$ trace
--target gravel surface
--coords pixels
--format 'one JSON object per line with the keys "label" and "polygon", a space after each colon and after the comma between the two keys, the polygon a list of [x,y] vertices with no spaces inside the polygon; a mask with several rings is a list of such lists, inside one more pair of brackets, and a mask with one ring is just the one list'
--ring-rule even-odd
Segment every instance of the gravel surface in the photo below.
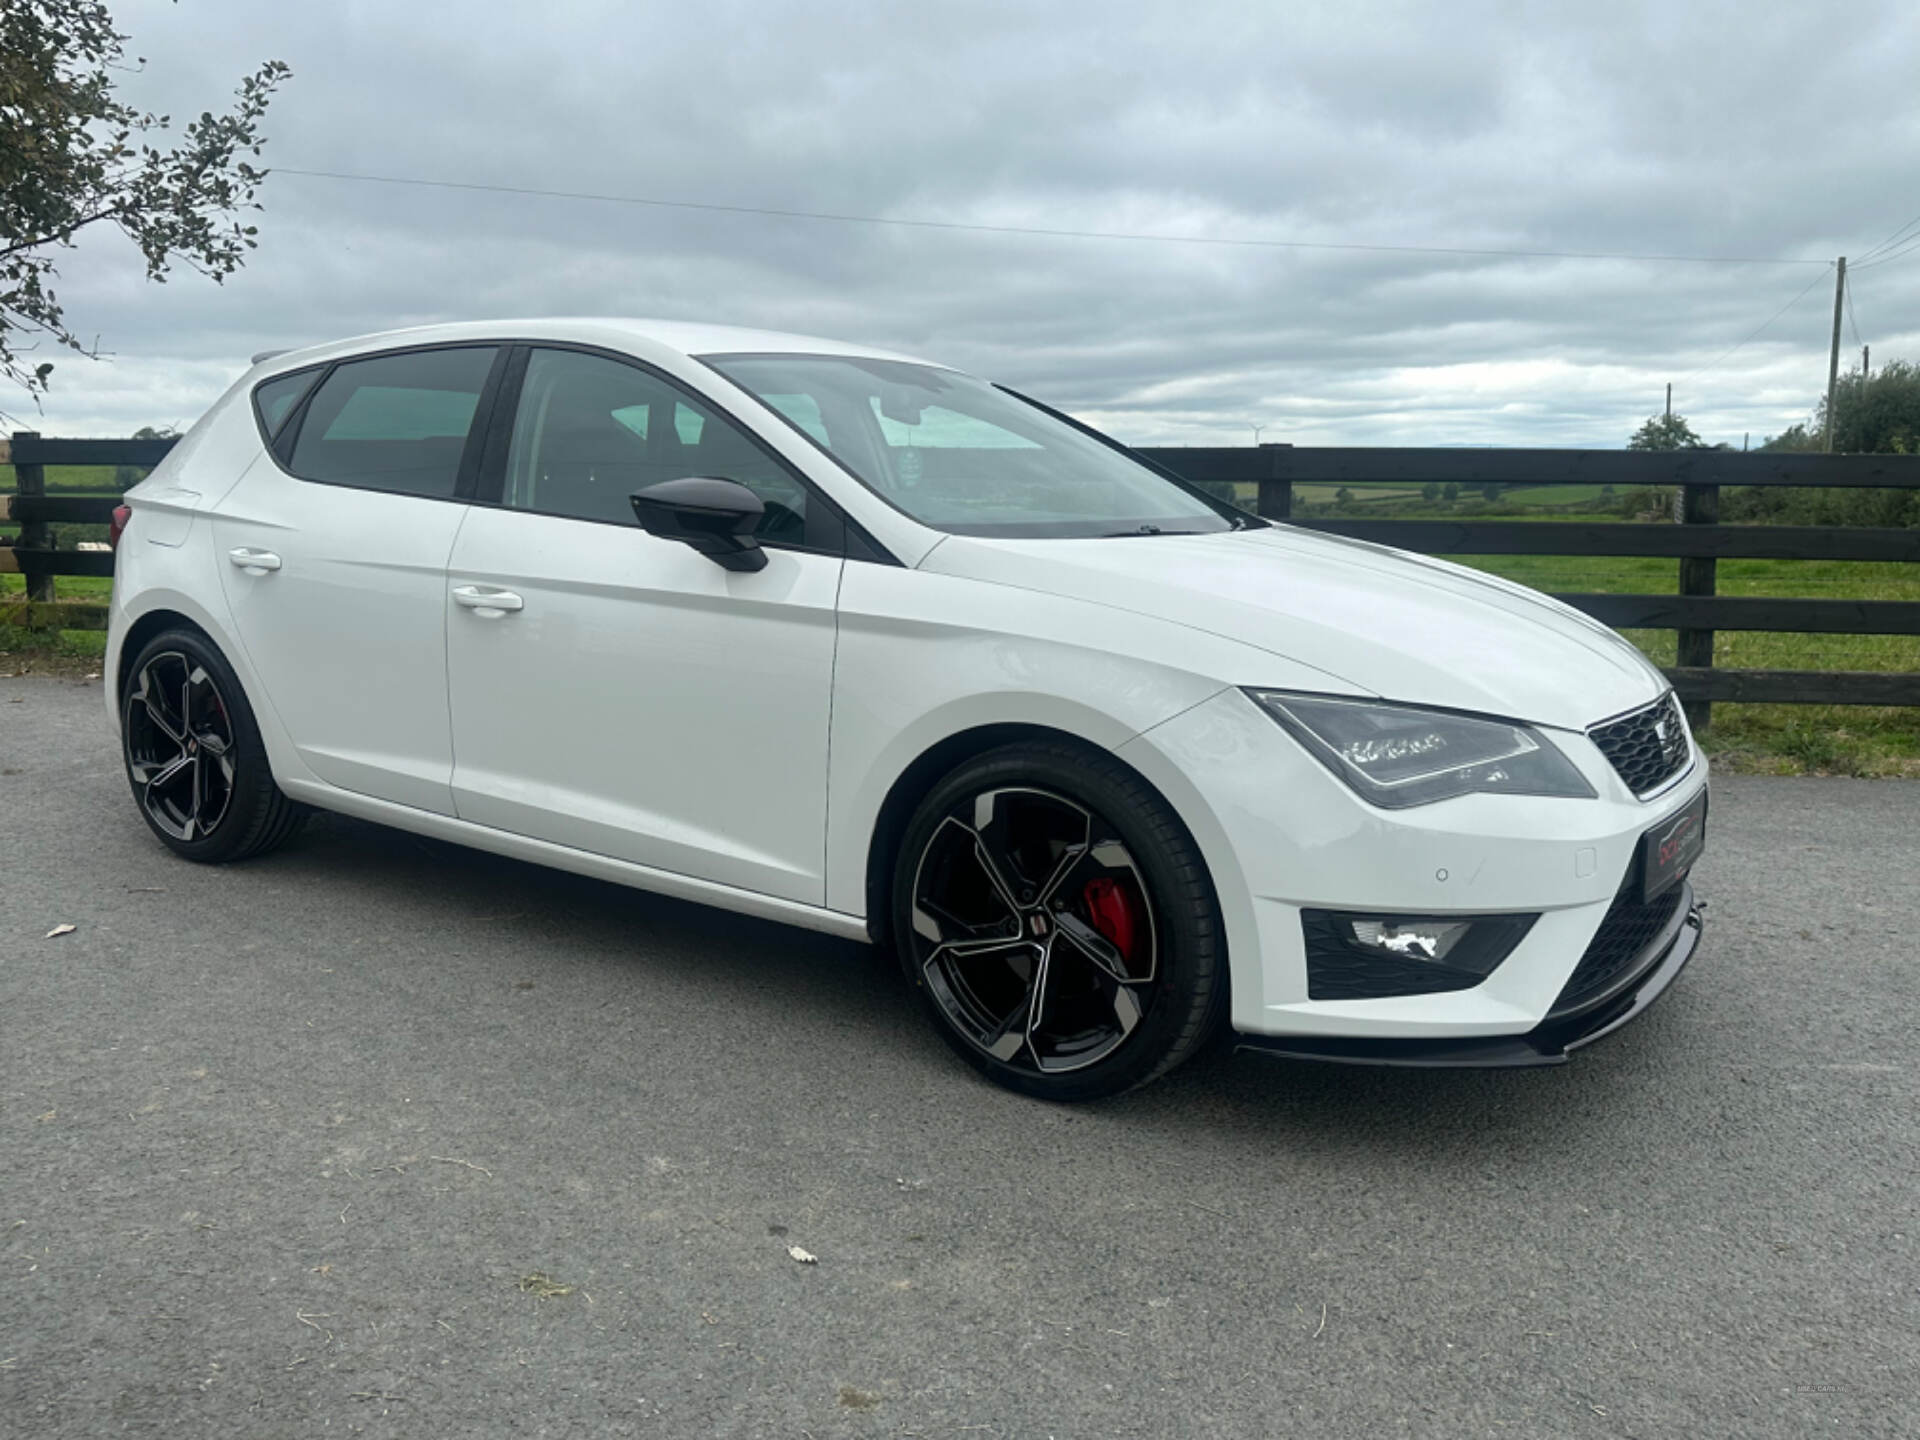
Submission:
{"label": "gravel surface", "polygon": [[1051,1108],[986,1087],[930,1033],[900,982],[865,948],[327,818],[274,857],[226,870],[172,860],[135,817],[93,682],[0,679],[0,1435],[753,1436],[1910,1436],[1920,1431],[1920,1116],[1913,1063],[1920,984],[1920,785],[1736,777],[1719,782],[1699,889],[1711,904],[1701,956],[1650,1016],[1554,1072],[1370,1071],[1213,1054],[1142,1093],[1091,1108]]}

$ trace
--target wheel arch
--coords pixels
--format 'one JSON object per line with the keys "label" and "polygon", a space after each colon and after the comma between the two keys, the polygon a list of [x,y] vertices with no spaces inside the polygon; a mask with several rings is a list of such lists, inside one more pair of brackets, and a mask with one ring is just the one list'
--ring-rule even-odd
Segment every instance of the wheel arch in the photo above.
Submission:
{"label": "wheel arch", "polygon": [[208,629],[188,614],[163,606],[146,611],[131,621],[121,641],[113,678],[116,713],[123,701],[132,663],[147,643],[156,635],[173,628],[184,628],[194,631],[226,654],[226,649]]}
{"label": "wheel arch", "polygon": [[110,714],[116,734],[120,727],[125,688],[132,663],[143,646],[155,635],[173,627],[191,630],[220,652],[233,672],[266,749],[272,774],[277,780],[310,778],[251,664],[251,659],[238,639],[192,597],[170,587],[141,593],[142,608],[117,617],[110,631],[103,683],[112,683]]}
{"label": "wheel arch", "polygon": [[[924,798],[947,775],[973,758],[1004,746],[1023,742],[1060,744],[1108,759],[1124,767],[1161,801],[1193,840],[1191,823],[1164,789],[1112,750],[1067,730],[1030,722],[1009,721],[980,724],[947,735],[923,750],[897,774],[880,806],[869,837],[865,865],[866,923],[870,939],[878,946],[890,943],[893,858],[912,816]],[[1205,851],[1195,841],[1195,851],[1205,859]]]}

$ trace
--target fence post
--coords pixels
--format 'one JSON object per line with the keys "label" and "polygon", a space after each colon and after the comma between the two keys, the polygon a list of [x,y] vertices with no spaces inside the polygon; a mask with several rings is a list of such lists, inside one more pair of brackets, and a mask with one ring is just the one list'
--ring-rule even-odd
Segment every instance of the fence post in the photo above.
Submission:
{"label": "fence post", "polygon": [[1284,442],[1264,442],[1258,447],[1269,453],[1268,474],[1259,480],[1256,513],[1265,518],[1285,520],[1291,516],[1292,490],[1287,463],[1292,446]]}
{"label": "fence post", "polygon": [[[15,458],[16,493],[22,496],[40,496],[45,494],[45,469],[41,463],[21,463]],[[21,521],[16,544],[20,550],[50,549],[52,544],[51,530],[44,521]],[[25,577],[25,590],[27,601],[35,603],[52,602],[55,597],[53,576],[49,574],[30,574]],[[39,439],[38,432],[15,432],[12,436],[13,455],[17,457],[23,441],[30,443]]]}
{"label": "fence post", "polygon": [[[1679,522],[1688,525],[1712,525],[1719,521],[1719,489],[1718,485],[1685,483],[1682,488]],[[1712,596],[1716,594],[1717,560],[1711,556],[1686,556],[1679,561],[1679,593],[1684,596]],[[1714,661],[1715,631],[1682,629],[1677,632],[1676,665],[1688,668],[1712,668]],[[1697,732],[1705,730],[1711,723],[1712,703],[1706,700],[1684,701],[1684,709],[1690,726]]]}

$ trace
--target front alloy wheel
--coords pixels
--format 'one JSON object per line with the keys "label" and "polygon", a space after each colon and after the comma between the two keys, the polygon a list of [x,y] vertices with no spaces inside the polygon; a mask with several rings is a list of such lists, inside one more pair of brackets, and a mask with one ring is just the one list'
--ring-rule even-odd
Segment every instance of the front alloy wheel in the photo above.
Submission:
{"label": "front alloy wheel", "polygon": [[896,927],[903,963],[956,1049],[997,1081],[1028,1093],[1059,1099],[1091,1098],[1142,1083],[1178,1063],[1206,1037],[1224,987],[1215,905],[1190,839],[1159,798],[1112,758],[1041,744],[1008,748],[971,763],[934,789],[909,828],[896,887]]}

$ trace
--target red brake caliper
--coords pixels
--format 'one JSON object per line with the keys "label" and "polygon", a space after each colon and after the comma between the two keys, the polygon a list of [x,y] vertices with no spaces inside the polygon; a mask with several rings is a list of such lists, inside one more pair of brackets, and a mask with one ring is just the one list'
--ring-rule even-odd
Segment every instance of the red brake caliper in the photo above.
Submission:
{"label": "red brake caliper", "polygon": [[1131,894],[1112,878],[1102,877],[1088,882],[1082,893],[1092,926],[1117,949],[1131,969],[1138,925],[1136,902]]}

